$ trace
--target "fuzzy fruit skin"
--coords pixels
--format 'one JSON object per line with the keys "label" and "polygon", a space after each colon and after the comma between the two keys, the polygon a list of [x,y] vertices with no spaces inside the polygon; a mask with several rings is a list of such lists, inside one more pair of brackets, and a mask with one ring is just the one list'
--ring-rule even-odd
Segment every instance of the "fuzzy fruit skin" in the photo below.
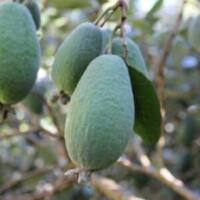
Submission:
{"label": "fuzzy fruit skin", "polygon": [[188,33],[188,39],[190,43],[193,47],[195,49],[199,52],[200,52],[200,38],[199,40],[200,36],[200,15],[196,16],[198,17],[193,18],[189,26]]}
{"label": "fuzzy fruit skin", "polygon": [[83,23],[76,28],[64,41],[58,50],[56,54],[55,59],[52,70],[52,77],[56,85],[59,90],[64,92],[69,95],[72,94],[77,84],[86,68],[91,61],[102,53],[102,34],[100,29],[96,26],[91,23]]}
{"label": "fuzzy fruit skin", "polygon": [[88,170],[99,170],[107,167],[116,161],[123,152],[127,144],[132,128],[134,120],[134,106],[130,80],[127,69],[124,62],[120,57],[113,55],[102,55],[93,60],[85,71],[72,96],[69,106],[69,110],[66,122],[65,135],[66,146],[71,160],[79,167]]}
{"label": "fuzzy fruit skin", "polygon": [[40,28],[41,21],[40,10],[40,9],[36,1],[34,0],[25,0],[23,4],[27,7],[30,12],[32,16],[37,30]]}
{"label": "fuzzy fruit skin", "polygon": [[[128,38],[126,38],[127,45],[128,49],[128,53],[127,60],[129,66],[134,66],[135,69],[145,75],[146,78],[149,79],[149,76],[146,64],[145,63],[143,56],[140,50],[138,45],[130,39]],[[124,55],[123,56],[124,52],[123,42],[121,38],[116,37],[113,41],[112,49],[114,52],[114,54],[120,55],[122,58]]]}
{"label": "fuzzy fruit skin", "polygon": [[35,82],[40,62],[40,48],[39,43],[37,39],[35,26],[32,18],[28,10],[23,6],[17,3],[0,3],[0,55],[0,102],[3,104],[14,104],[22,100],[29,93],[33,86]]}

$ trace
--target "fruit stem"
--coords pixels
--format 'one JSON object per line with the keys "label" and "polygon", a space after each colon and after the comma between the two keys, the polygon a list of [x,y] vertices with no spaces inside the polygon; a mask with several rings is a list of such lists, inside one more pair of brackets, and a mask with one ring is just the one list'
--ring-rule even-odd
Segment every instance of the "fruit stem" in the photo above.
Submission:
{"label": "fruit stem", "polygon": [[107,8],[95,21],[95,23],[94,21],[95,25],[99,25],[100,21],[110,12],[112,13],[115,9],[116,11],[119,6],[119,2],[116,3],[116,4],[112,6]]}
{"label": "fruit stem", "polygon": [[[125,15],[124,15],[126,19],[126,14],[128,12],[124,12],[126,10],[126,11],[128,10],[128,6],[125,0],[118,0],[113,6],[109,7],[96,19],[94,23],[96,24],[94,25],[99,25],[101,27],[103,27],[108,20],[110,20],[110,19],[114,13],[115,13],[118,8],[121,8],[121,10],[125,10],[123,11],[122,11]],[[103,19],[103,22],[100,24],[100,23]]]}
{"label": "fruit stem", "polygon": [[115,7],[110,11],[111,12],[107,14],[107,18],[106,16],[104,20],[100,25],[100,27],[103,27],[107,21],[109,21],[112,16],[118,8],[118,6]]}
{"label": "fruit stem", "polygon": [[121,6],[121,21],[120,25],[121,23],[120,27],[121,33],[121,37],[123,40],[124,55],[123,56],[125,61],[127,62],[128,53],[128,49],[127,45],[125,32],[124,28],[125,22],[126,24],[127,16],[128,8],[127,4],[121,4],[125,6]]}
{"label": "fruit stem", "polygon": [[125,37],[124,25],[125,25],[127,18],[128,5],[127,4],[125,1],[126,0],[119,0],[118,2],[118,6],[120,9],[121,13],[121,17],[119,21],[112,32],[112,36],[108,46],[108,53],[111,53],[112,49],[112,41],[115,36],[116,33],[119,29],[120,31],[120,36],[123,40],[123,46],[125,50],[124,53],[124,59],[127,60],[128,54],[128,49]]}
{"label": "fruit stem", "polygon": [[64,175],[68,178],[74,177],[77,176],[78,180],[77,182],[80,184],[85,184],[89,182],[91,178],[92,172],[92,171],[85,170],[81,168],[74,168],[76,169],[71,169],[67,171],[66,171]]}
{"label": "fruit stem", "polygon": [[85,170],[79,172],[78,181],[79,184],[87,184],[91,179],[92,172],[90,171],[83,171]]}
{"label": "fruit stem", "polygon": [[119,28],[120,30],[121,24],[118,22],[113,31],[112,32],[112,36],[109,42],[108,48],[107,51],[109,53],[113,52],[112,51],[112,42],[114,38],[116,33],[118,30]]}

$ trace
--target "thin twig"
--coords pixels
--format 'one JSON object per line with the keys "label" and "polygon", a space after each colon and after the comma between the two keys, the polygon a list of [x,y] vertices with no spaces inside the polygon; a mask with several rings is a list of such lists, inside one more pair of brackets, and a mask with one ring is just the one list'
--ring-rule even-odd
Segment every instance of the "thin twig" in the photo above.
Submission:
{"label": "thin twig", "polygon": [[121,1],[121,6],[120,4],[121,12],[121,29],[120,27],[121,33],[121,37],[123,41],[124,54],[123,56],[126,63],[126,64],[128,63],[127,59],[128,61],[128,47],[127,45],[125,32],[124,27],[125,24],[127,19],[128,6],[125,1]]}
{"label": "thin twig", "polygon": [[75,175],[67,178],[64,176],[62,176],[55,181],[56,182],[50,185],[52,185],[52,189],[50,191],[36,192],[33,194],[31,196],[30,200],[43,200],[44,198],[48,198],[49,196],[50,200],[52,196],[61,191],[73,185],[77,180],[77,176]]}
{"label": "thin twig", "polygon": [[[125,22],[127,14],[128,6],[126,2],[124,1],[126,0],[119,0],[115,3],[116,4],[108,8],[96,19],[95,24],[95,25],[101,24],[100,25],[101,26],[99,27],[103,27],[108,20],[110,20],[110,19],[115,12],[116,12],[118,8],[121,8],[122,17],[123,16],[121,21],[123,21],[122,23],[122,25],[124,21]],[[100,24],[100,22],[101,22],[102,19],[104,21]]]}
{"label": "thin twig", "polygon": [[28,131],[27,131],[19,133],[18,132],[10,134],[6,133],[1,134],[0,137],[0,141],[2,141],[7,140],[12,138],[17,137],[23,136],[29,134],[31,132],[37,131],[35,130],[30,130]]}
{"label": "thin twig", "polygon": [[134,142],[133,146],[134,148],[134,152],[135,150],[136,155],[142,166],[150,168],[152,168],[152,164],[149,158],[144,151],[143,147],[142,149],[141,141],[137,138],[135,138],[133,142]]}
{"label": "thin twig", "polygon": [[96,19],[94,23],[96,24],[94,25],[98,25],[105,16],[110,12],[113,14],[112,12],[118,10],[116,9],[120,6],[120,2],[118,1],[117,0],[116,4],[110,7],[109,7]]}
{"label": "thin twig", "polygon": [[39,130],[43,132],[45,134],[46,134],[51,137],[58,139],[63,142],[64,140],[64,136],[57,134],[52,133],[48,130],[42,127],[41,126]]}
{"label": "thin twig", "polygon": [[[129,191],[124,188],[111,179],[100,176],[94,173],[93,173],[91,177],[91,185],[96,189],[102,194],[109,199],[114,200],[144,200],[144,199],[136,197],[136,196],[132,194],[133,193]],[[33,198],[30,200],[38,200],[42,199],[47,196],[52,196],[57,192],[62,190],[70,186],[74,183],[77,182],[78,176],[77,178],[77,174],[73,174],[75,175],[70,177],[62,177],[56,181],[51,192],[51,194],[38,194]]]}
{"label": "thin twig", "polygon": [[134,149],[137,157],[140,162],[141,165],[137,165],[132,163],[130,160],[125,157],[123,157],[117,162],[124,167],[125,167],[130,170],[142,173],[147,175],[156,179],[168,187],[181,196],[185,199],[190,200],[200,200],[200,198],[192,191],[185,186],[183,182],[174,176],[168,169],[164,167],[160,168],[157,169],[157,168],[153,166],[151,161],[146,154],[141,144],[140,140],[137,139],[139,138],[134,138]]}
{"label": "thin twig", "polygon": [[[167,59],[169,55],[173,42],[177,34],[182,20],[184,7],[186,2],[186,0],[182,0],[182,3],[178,15],[177,13],[177,18],[174,27],[171,32],[168,38],[165,43],[163,50],[158,61],[155,66],[155,68],[157,71],[156,75],[156,79],[155,81],[157,86],[159,98],[160,100],[161,110],[162,116],[164,119],[165,113],[165,108],[164,104],[165,100],[165,89],[164,91],[165,85],[164,68],[166,64]],[[165,143],[165,142],[163,134],[164,125],[162,122],[162,131],[160,139],[157,146],[158,154],[159,165],[162,166],[164,165],[162,157],[162,150]]]}
{"label": "thin twig", "polygon": [[176,22],[173,29],[172,30],[168,38],[165,43],[163,50],[157,63],[155,69],[157,69],[156,83],[158,88],[159,97],[160,97],[161,108],[164,108],[164,102],[165,98],[164,91],[164,80],[165,82],[164,75],[164,68],[166,64],[167,59],[169,55],[173,42],[173,41],[177,34],[182,20],[184,6],[186,2],[186,0],[183,0],[183,2],[181,6],[180,10],[177,16]]}
{"label": "thin twig", "polygon": [[40,128],[26,131],[22,132],[17,132],[10,134],[7,133],[3,134],[0,135],[0,141],[2,141],[10,139],[16,137],[20,137],[25,136],[31,133],[43,131],[42,132],[45,134],[51,137],[56,138],[60,140],[64,140],[64,137],[57,134],[54,134],[47,130],[41,127]]}
{"label": "thin twig", "polygon": [[110,20],[110,19],[113,15],[115,11],[116,11],[118,7],[116,7],[108,13],[107,14],[107,15],[104,20],[100,25],[100,27],[103,27],[108,20]]}
{"label": "thin twig", "polygon": [[105,195],[108,199],[115,200],[145,200],[142,198],[136,197],[132,192],[124,188],[113,180],[108,178],[102,177],[96,174],[93,174],[91,180],[93,188],[94,187],[101,193]]}
{"label": "thin twig", "polygon": [[41,176],[42,175],[50,172],[54,167],[48,167],[40,169],[39,169],[35,171],[27,173],[28,174],[24,174],[21,176],[22,177],[16,180],[13,180],[9,181],[3,185],[0,189],[0,194],[4,193],[6,191],[11,189],[22,182],[23,182],[29,179],[37,176]]}
{"label": "thin twig", "polygon": [[182,181],[173,176],[169,170],[165,168],[162,168],[158,170],[151,166],[152,167],[147,167],[134,164],[129,160],[125,158],[122,159],[118,161],[119,164],[127,169],[131,170],[132,171],[144,174],[157,180],[167,186],[182,197],[187,200],[200,200],[200,198],[192,191],[186,187]]}
{"label": "thin twig", "polygon": [[[109,199],[114,200],[144,200],[144,199],[136,197],[132,192],[124,188],[111,179],[100,176],[94,173],[93,173],[91,177],[91,185],[101,193]],[[61,191],[69,187],[75,183],[77,182],[78,178],[77,173],[73,173],[75,174],[71,176],[62,176],[55,181],[56,182],[51,184],[51,190],[47,191],[40,192],[36,192],[32,194],[28,197],[29,196],[26,196],[27,200],[41,200],[45,198],[49,198],[51,199],[56,193]]]}

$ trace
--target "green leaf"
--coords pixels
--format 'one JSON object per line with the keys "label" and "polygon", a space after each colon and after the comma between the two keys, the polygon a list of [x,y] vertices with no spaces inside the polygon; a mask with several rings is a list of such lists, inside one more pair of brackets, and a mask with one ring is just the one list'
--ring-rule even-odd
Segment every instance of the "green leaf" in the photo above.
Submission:
{"label": "green leaf", "polygon": [[[135,118],[134,132],[140,136],[143,139],[144,143],[153,144],[157,143],[161,133],[161,121],[160,106],[158,98],[156,92],[152,83],[149,76],[146,65],[141,52],[137,44],[131,40],[127,38],[126,41],[127,43],[128,53],[126,61],[128,68],[135,100],[136,115]],[[125,50],[123,46],[123,40],[120,38],[114,38],[112,48],[112,53],[120,56],[124,59]]]}
{"label": "green leaf", "polygon": [[153,144],[157,143],[161,133],[161,121],[160,106],[158,98],[152,82],[148,79],[141,73],[132,67],[130,67],[132,66],[128,67],[133,89],[135,100],[136,113],[135,120],[134,130],[136,134],[140,135],[144,142],[148,144]]}
{"label": "green leaf", "polygon": [[146,18],[150,18],[160,9],[163,4],[163,0],[157,0],[153,7],[152,7],[148,13],[147,12]]}

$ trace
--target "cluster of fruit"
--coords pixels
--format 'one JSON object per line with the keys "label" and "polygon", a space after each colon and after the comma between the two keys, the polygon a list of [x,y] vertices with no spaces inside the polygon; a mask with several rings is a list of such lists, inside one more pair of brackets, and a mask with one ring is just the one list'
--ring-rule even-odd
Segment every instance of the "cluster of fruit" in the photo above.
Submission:
{"label": "cluster of fruit", "polygon": [[[158,141],[161,131],[161,118],[158,98],[152,83],[149,77],[147,68],[141,52],[137,44],[129,38],[111,37],[110,32],[103,30],[95,24],[87,22],[80,25],[68,35],[56,54],[52,70],[52,77],[56,86],[62,94],[71,96],[71,100],[69,104],[66,123],[65,134],[66,144],[71,160],[80,168],[88,170],[97,170],[105,168],[115,162],[123,152],[127,144],[131,133],[134,132],[140,136],[145,143],[154,144]],[[40,63],[40,46],[37,38],[36,31],[40,25],[40,15],[37,3],[33,0],[25,0],[20,3],[8,2],[0,4],[0,41],[1,45],[0,50],[0,102],[1,106],[14,104],[24,99],[30,92],[35,82]],[[110,50],[106,51],[108,45]]]}
{"label": "cluster of fruit", "polygon": [[[141,136],[146,143],[154,144],[159,140],[161,125],[161,119],[158,99],[150,78],[141,52],[137,44],[130,39],[117,37],[112,39],[109,36],[110,31],[106,31],[91,23],[86,22],[80,25],[70,33],[61,45],[57,52],[53,66],[52,73],[52,77],[56,86],[62,94],[72,95],[67,115],[65,130],[65,137],[67,150],[72,161],[80,168],[88,170],[98,170],[107,167],[117,160],[124,150],[129,139],[130,133],[135,132]],[[107,45],[111,45],[111,52],[106,53],[105,49]]]}

